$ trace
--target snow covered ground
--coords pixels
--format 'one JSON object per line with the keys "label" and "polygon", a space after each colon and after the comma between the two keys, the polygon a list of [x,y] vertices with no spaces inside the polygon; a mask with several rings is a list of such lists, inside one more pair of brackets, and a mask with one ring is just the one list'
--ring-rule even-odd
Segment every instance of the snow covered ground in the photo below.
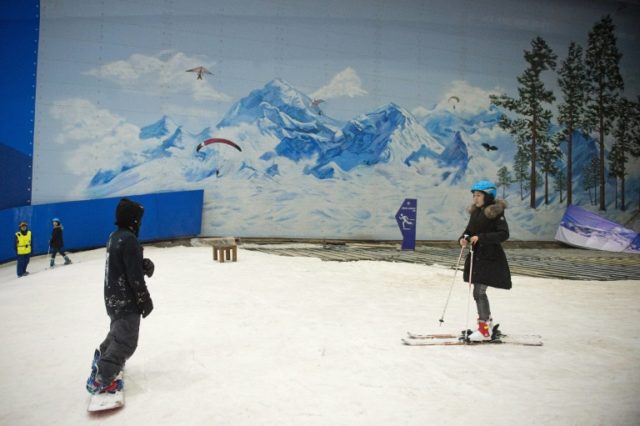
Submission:
{"label": "snow covered ground", "polygon": [[93,423],[167,425],[320,425],[533,424],[546,425],[637,424],[640,420],[640,281],[587,282],[515,277],[513,291],[489,290],[494,317],[505,332],[543,335],[544,347],[492,345],[477,347],[406,347],[399,342],[406,332],[456,332],[465,327],[468,288],[458,275],[443,327],[437,327],[453,275],[452,270],[434,266],[378,262],[333,263],[311,258],[289,258],[239,249],[238,263],[214,263],[208,247],[146,248],[145,255],[156,263],[156,273],[148,282],[156,308],[142,323],[139,347],[125,368],[126,408],[95,418],[85,412],[89,397],[84,387],[94,349],[108,331],[108,321],[102,301],[104,249],[71,254],[75,264],[45,271],[45,257],[31,259],[30,276],[16,279],[14,262],[0,266],[0,425],[81,425]]}

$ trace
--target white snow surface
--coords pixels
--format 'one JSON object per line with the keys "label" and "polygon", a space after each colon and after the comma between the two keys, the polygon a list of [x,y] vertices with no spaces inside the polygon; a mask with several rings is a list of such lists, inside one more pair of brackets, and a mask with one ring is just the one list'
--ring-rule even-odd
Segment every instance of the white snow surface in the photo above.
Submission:
{"label": "white snow surface", "polygon": [[640,281],[588,282],[514,276],[512,291],[488,289],[493,313],[505,333],[542,334],[544,347],[500,345],[437,347],[406,347],[399,340],[408,332],[457,332],[465,327],[469,289],[458,273],[443,327],[437,326],[453,277],[453,270],[444,267],[382,262],[324,262],[318,259],[284,257],[240,249],[237,262],[213,263],[210,247],[148,248],[144,254],[156,263],[155,275],[147,281],[156,309],[142,322],[138,349],[125,368],[125,408],[96,418],[86,412],[89,396],[84,388],[94,349],[107,334],[109,322],[102,300],[105,249],[70,254],[74,264],[45,271],[45,257],[32,258],[29,277],[15,278],[15,262],[0,266],[0,380],[0,425],[29,425],[142,424],[155,425],[420,425],[433,424],[550,425],[637,424],[640,418],[640,308]]}

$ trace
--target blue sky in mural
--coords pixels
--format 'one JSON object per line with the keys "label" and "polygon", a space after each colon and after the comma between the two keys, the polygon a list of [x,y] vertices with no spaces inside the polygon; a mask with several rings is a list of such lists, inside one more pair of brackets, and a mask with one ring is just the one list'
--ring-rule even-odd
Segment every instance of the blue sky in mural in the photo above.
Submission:
{"label": "blue sky in mural", "polygon": [[[392,101],[410,110],[432,107],[453,90],[452,83],[457,80],[466,81],[470,86],[490,90],[499,87],[511,92],[515,87],[515,77],[525,69],[521,54],[535,36],[542,35],[561,58],[571,40],[586,44],[587,32],[604,13],[612,13],[618,28],[620,50],[625,54],[622,67],[628,92],[638,93],[640,58],[632,53],[640,42],[635,24],[640,17],[637,6],[616,13],[618,2],[444,1],[407,1],[374,3],[367,1],[240,1],[188,1],[183,2],[117,1],[102,9],[102,1],[66,1],[43,5],[43,54],[39,60],[47,67],[38,75],[48,83],[43,96],[79,96],[93,100],[141,125],[161,112],[182,114],[198,128],[217,123],[233,102],[275,78],[282,78],[308,95],[317,95],[328,101],[322,106],[328,115],[344,120]],[[201,65],[214,73],[197,82],[194,75],[180,75],[185,69]],[[70,72],[76,72],[76,85],[60,84]],[[62,61],[74,63],[74,69],[56,65]]]}
{"label": "blue sky in mural", "polygon": [[[489,107],[488,94],[502,92],[515,95],[517,77],[526,68],[522,55],[534,37],[541,35],[562,60],[571,40],[586,46],[587,34],[602,16],[611,12],[616,26],[626,95],[634,98],[640,91],[639,30],[640,8],[617,2],[443,1],[215,1],[158,2],[149,0],[104,2],[67,0],[42,4],[34,175],[34,200],[42,202],[164,189],[205,186],[209,199],[222,198],[227,212],[238,211],[232,196],[211,184],[218,178],[234,175],[233,192],[254,196],[265,209],[286,210],[304,198],[300,193],[283,189],[304,175],[310,193],[328,194],[322,181],[336,179],[353,183],[344,190],[342,201],[354,198],[375,203],[358,179],[372,179],[358,167],[397,163],[388,170],[378,169],[388,195],[404,181],[429,176],[425,188],[412,183],[415,192],[442,184],[465,187],[466,181],[484,173],[494,176],[497,166],[513,162],[513,147],[496,126],[497,112]],[[356,228],[387,214],[397,201],[392,198],[380,213],[353,205],[342,212],[317,211],[322,220],[330,216],[326,229],[334,229],[341,216],[351,217],[352,227],[341,231],[353,237],[359,234]],[[193,148],[206,137],[228,137],[243,143],[243,157],[219,147],[198,153]],[[257,178],[264,182],[277,181],[278,191],[261,199],[261,192],[237,181]],[[273,211],[273,218],[303,231],[302,212]],[[476,149],[481,139],[501,147],[493,155]],[[261,225],[256,221],[253,227],[228,228],[228,232],[255,232]],[[187,70],[200,65],[212,73],[201,76]],[[548,84],[555,89],[555,74],[549,74]],[[223,225],[212,219],[209,231]],[[383,236],[396,237],[392,227]],[[269,204],[273,198],[282,202],[275,207]],[[284,181],[289,169],[292,181]]]}

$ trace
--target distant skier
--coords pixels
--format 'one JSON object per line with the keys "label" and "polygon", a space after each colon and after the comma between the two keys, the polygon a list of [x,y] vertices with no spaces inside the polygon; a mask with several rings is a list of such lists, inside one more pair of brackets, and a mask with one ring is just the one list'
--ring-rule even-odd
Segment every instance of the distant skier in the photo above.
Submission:
{"label": "distant skier", "polygon": [[22,221],[19,225],[19,231],[15,233],[15,238],[14,242],[17,258],[17,276],[20,277],[28,275],[27,268],[32,250],[32,234],[30,230],[28,230],[28,224]]}
{"label": "distant skier", "polygon": [[107,246],[104,286],[104,299],[107,312],[110,319],[110,329],[105,339],[95,351],[91,372],[86,387],[90,393],[115,392],[123,388],[121,372],[127,359],[135,352],[138,342],[140,317],[145,318],[153,311],[153,303],[145,283],[144,276],[152,277],[155,265],[148,259],[143,259],[143,250],[137,239],[144,210],[142,205],[123,197],[116,209],[116,224],[119,228],[110,235]]}
{"label": "distant skier", "polygon": [[65,253],[63,249],[64,245],[63,236],[63,228],[60,219],[56,217],[52,219],[53,228],[52,231],[51,238],[49,242],[50,254],[50,266],[52,269],[55,265],[55,257],[58,252],[64,259],[64,264],[67,265],[72,263],[68,256]]}
{"label": "distant skier", "polygon": [[[464,281],[472,283],[474,287],[473,294],[477,306],[478,318],[478,328],[468,337],[472,341],[481,341],[490,340],[493,326],[489,302],[486,292],[488,287],[507,289],[512,287],[510,271],[506,257],[501,244],[509,238],[509,231],[507,222],[503,214],[507,203],[503,200],[496,200],[496,187],[491,181],[483,180],[472,185],[473,203],[469,208],[470,219],[459,242],[462,247],[466,246],[468,241],[472,244],[473,256],[473,264],[470,278],[471,252],[466,256],[464,270]],[[463,237],[468,234],[468,240]]]}

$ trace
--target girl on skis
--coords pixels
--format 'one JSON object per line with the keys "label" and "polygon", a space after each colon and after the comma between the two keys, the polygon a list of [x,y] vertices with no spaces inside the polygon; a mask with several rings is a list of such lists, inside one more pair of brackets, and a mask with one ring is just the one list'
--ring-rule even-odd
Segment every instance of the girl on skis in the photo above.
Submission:
{"label": "girl on skis", "polygon": [[480,341],[491,340],[493,327],[489,301],[486,291],[488,287],[507,289],[512,287],[510,271],[504,250],[500,244],[509,238],[509,231],[507,222],[504,215],[506,204],[504,200],[496,200],[496,187],[491,181],[483,180],[474,184],[471,188],[473,196],[473,204],[469,207],[470,219],[459,241],[460,245],[464,247],[471,243],[470,251],[465,260],[463,280],[473,285],[473,295],[476,303],[478,315],[478,329],[468,336],[471,341]]}

